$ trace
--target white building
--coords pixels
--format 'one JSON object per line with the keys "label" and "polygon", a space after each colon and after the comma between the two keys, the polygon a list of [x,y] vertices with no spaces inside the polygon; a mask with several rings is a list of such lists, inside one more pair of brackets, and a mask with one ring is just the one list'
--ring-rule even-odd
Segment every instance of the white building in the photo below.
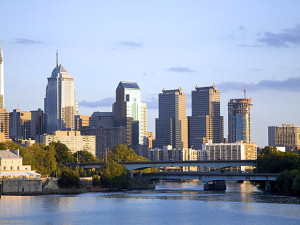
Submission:
{"label": "white building", "polygon": [[87,150],[88,151],[94,155],[96,155],[96,136],[92,135],[81,135],[80,131],[55,131],[55,135],[49,135],[45,134],[40,136],[40,142],[46,144],[44,145],[48,145],[52,142],[58,142],[58,141],[64,144],[70,149],[72,153],[79,151]]}
{"label": "white building", "polygon": [[[203,160],[256,160],[257,158],[257,145],[252,143],[237,142],[235,143],[212,143],[212,141],[207,142],[209,143],[203,143],[201,153],[199,151],[198,155],[200,158],[200,154]],[[246,170],[244,169],[249,169],[252,167],[245,167],[241,166],[243,167],[237,169]]]}
{"label": "white building", "polygon": [[44,110],[46,117],[46,121],[47,133],[50,134],[57,130],[74,130],[74,117],[76,109],[75,93],[74,82],[74,78],[70,77],[69,73],[62,65],[58,65],[58,60],[56,66],[53,71],[51,77],[48,78],[48,82],[46,90],[46,96],[44,100]]}
{"label": "white building", "polygon": [[31,170],[31,165],[23,165],[22,158],[19,154],[19,149],[15,150],[0,150],[0,193],[11,193],[13,194],[30,193],[42,192],[42,181],[39,174]]}

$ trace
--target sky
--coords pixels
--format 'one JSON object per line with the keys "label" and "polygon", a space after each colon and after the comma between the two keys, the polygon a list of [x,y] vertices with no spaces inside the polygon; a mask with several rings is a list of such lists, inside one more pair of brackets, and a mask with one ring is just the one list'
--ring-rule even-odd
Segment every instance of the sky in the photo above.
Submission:
{"label": "sky", "polygon": [[141,89],[143,101],[147,104],[147,131],[155,131],[155,119],[158,115],[158,94],[163,89],[174,89],[181,87],[187,95],[187,115],[191,115],[191,92],[196,87],[216,85],[221,92],[221,113],[224,117],[225,138],[227,134],[227,104],[230,98],[243,98],[243,88],[247,88],[247,97],[252,99],[251,125],[252,133],[252,141],[262,147],[268,144],[267,135],[268,126],[280,125],[284,123],[293,123],[300,126],[299,110],[300,84],[300,1],[294,0],[225,0],[212,0],[208,1],[194,0],[177,0],[77,1],[15,1],[1,1],[0,26],[0,34],[3,53],[5,80],[5,107],[10,111],[18,107],[25,112],[43,107],[47,80],[56,64],[56,49],[59,53],[59,61],[75,79],[76,98],[79,102],[79,114],[89,115],[96,111],[110,111],[115,97],[115,89],[120,81],[137,82]]}

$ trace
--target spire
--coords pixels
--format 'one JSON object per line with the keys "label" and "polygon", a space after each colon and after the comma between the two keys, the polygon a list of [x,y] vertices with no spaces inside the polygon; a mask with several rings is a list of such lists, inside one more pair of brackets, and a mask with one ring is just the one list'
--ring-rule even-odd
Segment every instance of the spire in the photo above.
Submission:
{"label": "spire", "polygon": [[0,40],[0,63],[2,63],[2,55],[1,42],[1,38]]}
{"label": "spire", "polygon": [[56,67],[58,67],[58,50],[56,50]]}

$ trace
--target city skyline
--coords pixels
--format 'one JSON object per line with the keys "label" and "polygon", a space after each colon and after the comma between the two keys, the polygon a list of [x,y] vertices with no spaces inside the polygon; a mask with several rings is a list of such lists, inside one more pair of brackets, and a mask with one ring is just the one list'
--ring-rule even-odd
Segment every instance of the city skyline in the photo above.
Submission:
{"label": "city skyline", "polygon": [[[300,125],[299,106],[295,102],[300,92],[300,66],[298,62],[300,33],[299,23],[300,19],[297,10],[300,3],[296,1],[285,3],[278,1],[266,1],[257,7],[258,1],[229,1],[225,3],[218,1],[212,3],[192,1],[188,4],[178,1],[153,2],[111,3],[95,2],[88,6],[82,3],[62,2],[58,10],[56,1],[49,3],[24,3],[20,1],[17,8],[10,2],[3,3],[4,12],[0,14],[1,28],[1,42],[5,72],[5,107],[10,112],[18,106],[23,112],[42,108],[47,76],[55,64],[55,52],[57,48],[60,53],[60,62],[66,66],[74,78],[80,114],[91,114],[95,111],[109,111],[114,100],[114,90],[117,83],[123,80],[137,82],[143,92],[142,99],[147,105],[147,131],[155,131],[154,121],[158,113],[158,94],[162,88],[173,89],[180,86],[187,95],[187,115],[191,115],[191,92],[196,85],[203,87],[215,84],[221,92],[221,114],[224,118],[225,138],[227,134],[227,104],[230,98],[243,98],[243,88],[247,88],[247,97],[252,98],[253,104],[251,118],[252,141],[261,146],[267,145],[268,135],[268,126],[280,125],[284,123]],[[53,11],[57,11],[61,16],[53,17]],[[6,23],[9,14],[15,17]],[[240,11],[248,12],[240,16]]]}

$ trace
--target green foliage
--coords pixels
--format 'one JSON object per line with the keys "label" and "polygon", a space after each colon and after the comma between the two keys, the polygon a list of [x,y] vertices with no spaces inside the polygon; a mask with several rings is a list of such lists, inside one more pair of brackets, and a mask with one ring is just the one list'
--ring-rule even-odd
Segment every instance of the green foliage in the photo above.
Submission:
{"label": "green foliage", "polygon": [[86,150],[82,151],[77,151],[77,152],[73,154],[73,156],[76,160],[76,161],[85,163],[86,162],[98,162],[99,160],[98,158],[93,155],[93,154]]}
{"label": "green foliage", "polygon": [[93,175],[92,180],[92,184],[95,188],[95,186],[100,186],[101,182],[100,181],[100,176],[98,175]]}
{"label": "green foliage", "polygon": [[[300,196],[300,158],[298,153],[292,152],[283,152],[277,151],[275,147],[268,147],[263,148],[262,154],[258,156],[257,163],[257,172],[276,173],[282,173],[276,178],[275,190],[276,192],[289,195],[296,195]],[[262,187],[264,186],[264,182],[259,182]]]}
{"label": "green foliage", "polygon": [[0,145],[0,150],[6,150],[6,143],[5,142],[1,142]]}
{"label": "green foliage", "polygon": [[300,172],[299,172],[294,179],[293,182],[292,191],[296,194],[294,195],[300,196]]}
{"label": "green foliage", "polygon": [[279,175],[276,180],[276,190],[280,193],[289,193],[291,191],[293,183],[293,181],[295,177],[295,175],[288,172],[284,172]]}
{"label": "green foliage", "polygon": [[79,176],[82,177],[86,177],[87,175],[87,174],[84,168],[81,168],[79,172]]}
{"label": "green foliage", "polygon": [[45,149],[43,148],[46,147],[42,144],[37,143],[29,147],[25,147],[21,149],[20,150],[20,156],[22,156],[24,165],[31,165],[33,170],[35,170],[39,173],[44,176],[48,176],[49,175],[54,174],[57,168],[55,156],[55,151],[53,148]]}
{"label": "green foliage", "polygon": [[[120,145],[122,144],[114,146],[113,150],[108,152],[107,155],[108,162],[109,161],[125,162],[134,161],[149,161],[148,159],[137,155],[133,149],[131,148],[128,149],[127,145]],[[104,156],[103,159],[106,159],[106,156]]]}
{"label": "green foliage", "polygon": [[78,174],[76,172],[69,169],[67,169],[62,171],[59,177],[58,184],[60,188],[68,188],[66,189],[73,188],[79,188],[80,186],[80,180]]}
{"label": "green foliage", "polygon": [[62,163],[75,162],[73,155],[72,155],[70,150],[65,144],[58,142],[51,142],[48,147],[49,148],[53,147],[54,148],[56,152],[55,156],[57,163],[62,164]]}
{"label": "green foliage", "polygon": [[101,177],[101,182],[105,187],[112,188],[119,188],[117,189],[124,188],[128,188],[131,183],[131,178],[129,174],[129,171],[122,165],[121,165],[114,161],[110,161],[112,162],[107,162],[104,169],[103,168],[103,173]]}
{"label": "green foliage", "polygon": [[262,154],[259,155],[257,159],[257,172],[276,173],[278,173],[286,171],[290,171],[296,169],[298,169],[300,164],[300,158],[298,154],[294,152],[282,152],[278,151],[275,147],[268,147],[270,146],[266,147],[262,150]]}

